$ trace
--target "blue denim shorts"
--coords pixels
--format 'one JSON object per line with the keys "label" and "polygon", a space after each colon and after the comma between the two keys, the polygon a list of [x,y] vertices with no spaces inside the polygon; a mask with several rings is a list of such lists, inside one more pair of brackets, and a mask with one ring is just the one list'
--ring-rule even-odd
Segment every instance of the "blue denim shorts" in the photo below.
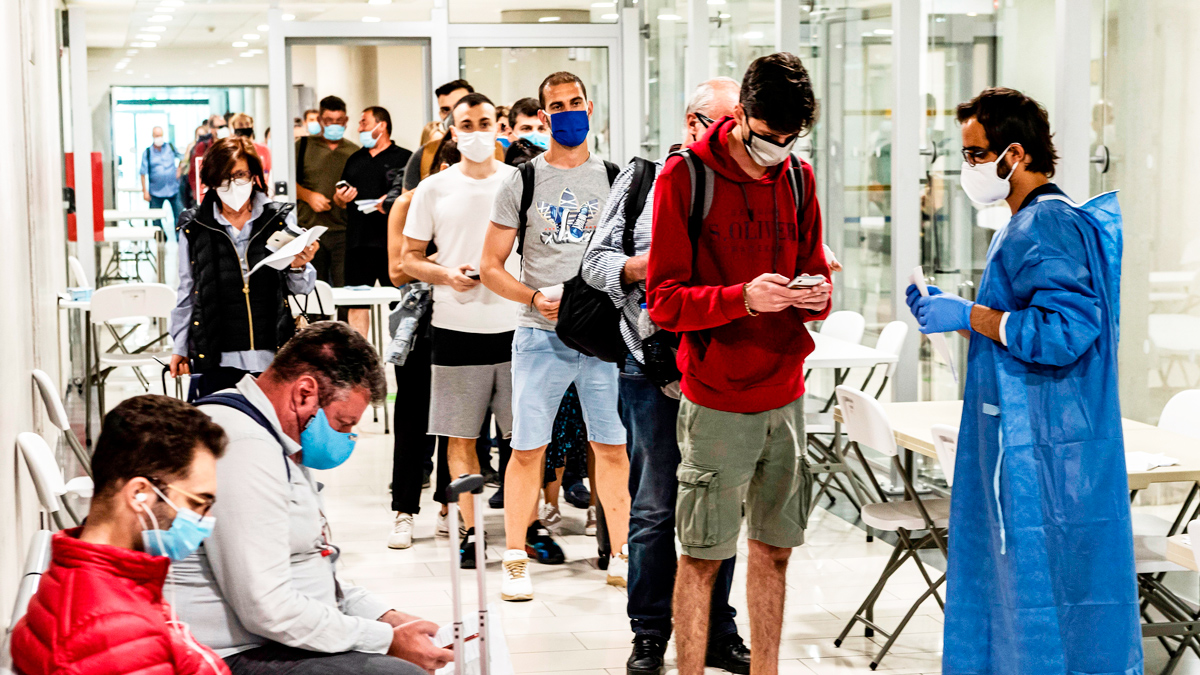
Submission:
{"label": "blue denim shorts", "polygon": [[589,441],[611,445],[623,445],[626,441],[626,432],[618,413],[618,365],[587,356],[565,345],[553,331],[518,326],[513,339],[512,356],[513,400],[513,429],[511,443],[513,450],[531,450],[550,444],[555,417],[564,394],[573,381],[576,385]]}

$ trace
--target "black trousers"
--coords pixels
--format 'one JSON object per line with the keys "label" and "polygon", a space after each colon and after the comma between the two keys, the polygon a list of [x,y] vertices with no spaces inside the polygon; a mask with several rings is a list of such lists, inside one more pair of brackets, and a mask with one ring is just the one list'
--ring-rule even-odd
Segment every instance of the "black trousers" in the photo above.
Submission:
{"label": "black trousers", "polygon": [[392,490],[392,510],[416,515],[419,511],[419,506],[424,467],[436,451],[438,455],[435,500],[444,504],[445,487],[449,485],[449,474],[446,459],[446,442],[428,434],[431,375],[431,341],[425,332],[418,327],[418,336],[403,366],[395,366],[397,389],[395,401],[393,425],[394,443]]}

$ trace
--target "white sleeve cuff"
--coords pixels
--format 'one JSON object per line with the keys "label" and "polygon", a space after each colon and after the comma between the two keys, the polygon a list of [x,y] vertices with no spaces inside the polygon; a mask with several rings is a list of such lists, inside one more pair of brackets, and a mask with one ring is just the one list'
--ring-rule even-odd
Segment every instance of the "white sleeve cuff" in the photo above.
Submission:
{"label": "white sleeve cuff", "polygon": [[1000,341],[1006,348],[1008,345],[1006,330],[1006,326],[1010,316],[1010,312],[1005,312],[1002,317],[999,327]]}

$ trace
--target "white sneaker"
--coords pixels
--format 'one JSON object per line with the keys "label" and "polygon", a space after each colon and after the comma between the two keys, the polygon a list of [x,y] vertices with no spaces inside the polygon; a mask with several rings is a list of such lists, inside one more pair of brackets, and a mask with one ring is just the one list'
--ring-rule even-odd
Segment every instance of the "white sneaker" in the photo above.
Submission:
{"label": "white sneaker", "polygon": [[628,546],[627,544],[622,547],[620,554],[611,557],[607,570],[607,584],[612,586],[623,587],[627,587],[628,567]]}
{"label": "white sneaker", "polygon": [[590,536],[596,536],[597,532],[597,514],[595,505],[590,505],[587,510],[587,517],[585,527],[585,535]]}
{"label": "white sneaker", "polygon": [[528,572],[529,558],[525,551],[517,549],[505,550],[503,561],[503,578],[501,588],[501,596],[503,600],[512,602],[533,600],[532,584]]}
{"label": "white sneaker", "polygon": [[435,537],[449,538],[448,513],[439,513],[436,520],[435,531]]}
{"label": "white sneaker", "polygon": [[387,547],[394,549],[405,549],[410,548],[412,544],[413,522],[413,515],[399,512],[395,512],[395,518],[393,530],[387,541]]}
{"label": "white sneaker", "polygon": [[539,519],[545,528],[551,531],[557,533],[562,523],[562,515],[557,504],[543,503],[539,509]]}

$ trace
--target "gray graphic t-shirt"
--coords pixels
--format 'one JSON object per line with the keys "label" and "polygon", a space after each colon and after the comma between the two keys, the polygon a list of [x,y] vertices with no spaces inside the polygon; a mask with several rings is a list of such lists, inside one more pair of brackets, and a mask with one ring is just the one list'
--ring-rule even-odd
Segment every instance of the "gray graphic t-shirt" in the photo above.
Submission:
{"label": "gray graphic t-shirt", "polygon": [[[609,193],[607,171],[602,160],[592,154],[584,164],[572,169],[561,169],[548,165],[543,154],[533,159],[535,182],[532,204],[529,208],[520,281],[534,289],[552,286],[568,280],[577,274],[587,244],[598,223]],[[518,228],[522,186],[521,173],[516,172],[505,180],[497,195],[491,218],[497,225]],[[522,309],[518,325],[553,331],[555,324],[527,305]]]}

